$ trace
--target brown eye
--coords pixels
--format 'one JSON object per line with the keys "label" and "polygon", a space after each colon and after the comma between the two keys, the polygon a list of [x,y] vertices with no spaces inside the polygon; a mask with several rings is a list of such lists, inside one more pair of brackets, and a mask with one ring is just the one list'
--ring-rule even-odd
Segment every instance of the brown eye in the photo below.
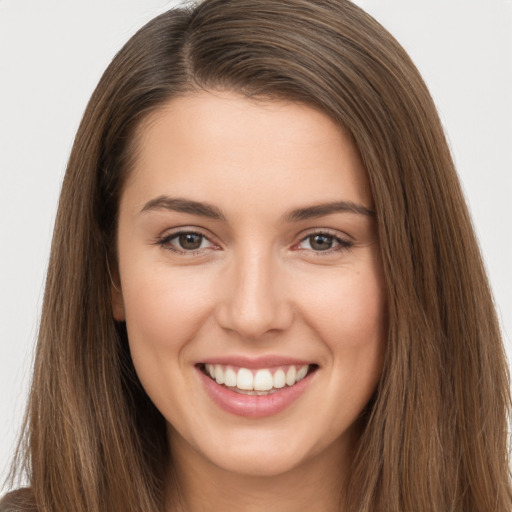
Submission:
{"label": "brown eye", "polygon": [[349,241],[337,236],[329,234],[328,232],[318,232],[309,235],[302,239],[298,246],[299,249],[311,251],[315,253],[319,253],[324,252],[329,254],[333,252],[337,252],[350,249],[353,244]]}
{"label": "brown eye", "polygon": [[187,250],[196,250],[200,248],[202,244],[204,236],[194,233],[182,233],[177,237],[180,248]]}
{"label": "brown eye", "polygon": [[210,249],[216,249],[217,247],[203,234],[191,231],[182,231],[180,232],[174,233],[158,240],[156,243],[166,249],[176,253],[192,256],[202,251]]}
{"label": "brown eye", "polygon": [[310,245],[313,250],[320,251],[324,251],[332,248],[334,241],[334,237],[328,235],[322,234],[314,235],[308,237],[310,241]]}

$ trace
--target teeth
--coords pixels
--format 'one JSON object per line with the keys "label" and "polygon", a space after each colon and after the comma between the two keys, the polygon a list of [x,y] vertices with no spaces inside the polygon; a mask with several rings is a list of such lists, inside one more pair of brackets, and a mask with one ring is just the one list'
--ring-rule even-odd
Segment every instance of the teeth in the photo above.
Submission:
{"label": "teeth", "polygon": [[286,384],[289,386],[293,385],[296,381],[296,377],[297,373],[296,368],[293,366],[291,366],[287,372],[286,375]]}
{"label": "teeth", "polygon": [[253,389],[257,391],[267,391],[273,388],[273,378],[271,372],[267,369],[261,369],[256,372],[254,379]]}
{"label": "teeth", "polygon": [[265,368],[251,371],[250,369],[244,368],[235,369],[229,366],[205,364],[205,372],[214,380],[219,384],[260,395],[265,395],[275,389],[280,389],[286,386],[292,386],[304,378],[307,374],[309,369],[309,365],[282,367],[273,370]]}
{"label": "teeth", "polygon": [[218,384],[223,384],[225,380],[224,373],[222,370],[223,369],[219,366],[216,366],[215,369],[215,379]]}
{"label": "teeth", "polygon": [[297,371],[297,378],[296,376],[297,381],[299,381],[303,379],[306,375],[308,370],[308,368],[303,366]]}
{"label": "teeth", "polygon": [[[236,387],[243,390],[253,390],[253,383],[254,381],[252,373],[249,369],[242,368],[238,370],[237,378],[237,382]],[[216,365],[216,373],[218,368],[220,368],[220,365]]]}
{"label": "teeth", "polygon": [[225,380],[224,384],[229,387],[236,387],[237,385],[237,374],[233,369],[228,367],[225,372]]}
{"label": "teeth", "polygon": [[278,389],[284,387],[286,384],[286,379],[284,371],[281,369],[279,369],[274,373],[273,378],[273,387],[278,388]]}

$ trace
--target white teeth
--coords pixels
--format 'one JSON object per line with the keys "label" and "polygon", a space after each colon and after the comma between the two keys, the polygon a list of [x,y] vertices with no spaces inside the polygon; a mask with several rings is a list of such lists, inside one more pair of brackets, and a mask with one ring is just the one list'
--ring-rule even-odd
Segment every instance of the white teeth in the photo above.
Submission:
{"label": "white teeth", "polygon": [[205,364],[205,372],[214,380],[219,384],[245,391],[254,392],[254,394],[263,395],[286,386],[292,386],[307,376],[309,365],[283,367],[275,369],[273,375],[271,370],[267,368],[258,369],[257,371],[243,368],[236,369],[230,366]]}
{"label": "white teeth", "polygon": [[229,387],[236,387],[237,385],[237,374],[233,369],[228,367],[225,372],[225,385]]}
{"label": "white teeth", "polygon": [[215,368],[215,379],[218,384],[223,384],[225,380],[224,373],[221,366],[220,365],[216,365]]}
{"label": "white teeth", "polygon": [[304,366],[303,366],[298,370],[296,379],[299,381],[303,379],[306,375],[308,370],[308,368]]}
{"label": "white teeth", "polygon": [[236,387],[243,390],[253,390],[253,376],[250,370],[244,368],[240,368],[238,372],[237,378],[237,382]]}
{"label": "white teeth", "polygon": [[273,378],[271,372],[267,369],[263,369],[257,371],[254,378],[253,389],[257,391],[267,391],[273,388]]}
{"label": "white teeth", "polygon": [[286,374],[286,383],[288,386],[292,386],[296,382],[296,378],[297,372],[295,366],[290,366]]}
{"label": "white teeth", "polygon": [[283,388],[286,384],[286,379],[284,371],[281,369],[279,369],[274,373],[273,378],[273,387],[278,389]]}

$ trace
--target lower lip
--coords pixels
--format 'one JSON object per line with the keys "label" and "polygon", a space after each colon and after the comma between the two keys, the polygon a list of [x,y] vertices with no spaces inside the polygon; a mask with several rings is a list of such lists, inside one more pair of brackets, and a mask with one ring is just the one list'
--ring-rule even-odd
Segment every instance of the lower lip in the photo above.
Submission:
{"label": "lower lip", "polygon": [[248,395],[235,392],[225,386],[217,384],[217,382],[204,374],[200,368],[197,368],[198,373],[209,396],[218,406],[229,413],[248,418],[261,418],[277,414],[285,409],[301,396],[307,388],[313,374],[309,374],[303,379],[292,386],[287,386],[267,395]]}

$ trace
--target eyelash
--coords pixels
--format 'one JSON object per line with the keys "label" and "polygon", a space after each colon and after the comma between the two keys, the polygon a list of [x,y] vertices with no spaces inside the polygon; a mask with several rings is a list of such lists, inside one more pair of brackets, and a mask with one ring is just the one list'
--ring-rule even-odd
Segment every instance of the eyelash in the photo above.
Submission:
{"label": "eyelash", "polygon": [[215,246],[215,244],[204,234],[198,231],[192,230],[179,230],[181,231],[174,232],[161,238],[156,240],[156,244],[160,246],[165,249],[178,254],[183,254],[189,256],[193,256],[201,254],[204,248],[202,250],[201,248],[194,250],[188,250],[174,246],[170,242],[178,238],[183,235],[195,235],[201,237],[201,243],[206,240]]}
{"label": "eyelash", "polygon": [[311,239],[316,236],[323,236],[331,239],[333,244],[337,244],[336,246],[325,250],[301,249],[297,250],[310,250],[316,256],[320,257],[325,255],[329,255],[337,252],[350,251],[354,245],[354,243],[347,239],[340,237],[339,233],[326,229],[322,229],[324,230],[319,230],[310,232],[303,236],[299,242],[294,247],[298,246],[308,239]]}
{"label": "eyelash", "polygon": [[[305,250],[310,251],[316,256],[321,256],[344,251],[350,251],[354,245],[353,242],[343,238],[329,230],[325,230],[314,231],[309,233],[301,238],[299,242],[293,246],[298,250]],[[161,238],[157,239],[155,243],[165,249],[175,253],[190,256],[195,256],[201,254],[204,248],[200,248],[193,250],[188,250],[174,246],[170,243],[174,240],[184,235],[193,235],[201,237],[201,244],[205,240],[212,244],[215,248],[215,244],[204,234],[198,231],[190,230],[183,230],[174,232]],[[327,238],[332,239],[332,243],[338,244],[336,246],[323,250],[306,249],[297,247],[308,239],[311,239],[316,236],[323,236]]]}

